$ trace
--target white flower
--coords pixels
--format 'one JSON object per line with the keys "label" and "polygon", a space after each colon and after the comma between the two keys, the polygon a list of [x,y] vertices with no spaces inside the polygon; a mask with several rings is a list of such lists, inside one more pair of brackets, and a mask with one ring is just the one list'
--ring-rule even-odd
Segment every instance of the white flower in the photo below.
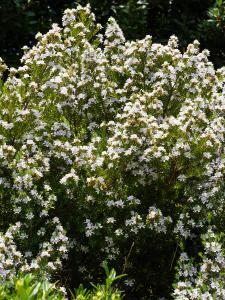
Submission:
{"label": "white flower", "polygon": [[127,279],[124,281],[125,285],[126,285],[130,287],[132,287],[134,285],[135,281],[134,279]]}
{"label": "white flower", "polygon": [[61,87],[60,89],[60,93],[63,95],[68,95],[68,89],[65,87]]}
{"label": "white flower", "polygon": [[34,215],[32,212],[30,212],[26,214],[26,218],[29,220],[33,219]]}
{"label": "white flower", "polygon": [[115,223],[115,221],[116,221],[114,217],[110,217],[106,219],[108,220],[105,222],[110,223]]}
{"label": "white flower", "polygon": [[123,230],[121,229],[117,229],[116,228],[115,233],[117,236],[121,236],[123,234]]}

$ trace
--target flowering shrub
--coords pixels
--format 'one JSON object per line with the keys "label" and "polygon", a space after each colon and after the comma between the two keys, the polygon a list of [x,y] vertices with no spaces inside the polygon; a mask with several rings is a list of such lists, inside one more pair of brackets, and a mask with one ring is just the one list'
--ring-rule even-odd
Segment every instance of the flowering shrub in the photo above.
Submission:
{"label": "flowering shrub", "polygon": [[196,267],[192,260],[190,260],[188,256],[185,252],[181,254],[179,263],[178,274],[178,279],[174,293],[175,299],[224,299],[225,297],[225,287],[224,283],[225,279],[225,263],[224,240],[224,234],[218,235],[209,230],[206,234],[202,236],[203,243],[204,247],[204,252],[200,253],[201,257],[201,261]]}
{"label": "flowering shrub", "polygon": [[[66,10],[63,17],[63,27],[53,24],[52,29],[44,35],[37,33],[37,45],[30,49],[24,47],[24,55],[21,60],[22,66],[17,69],[9,68],[7,80],[1,85],[0,100],[0,193],[1,254],[0,266],[3,279],[15,273],[18,267],[27,272],[32,271],[49,278],[57,275],[63,263],[63,271],[72,278],[90,280],[99,273],[100,263],[105,259],[116,265],[119,272],[128,274],[125,284],[132,293],[143,291],[149,295],[166,296],[170,291],[178,242],[198,239],[200,232],[206,232],[209,223],[221,229],[224,225],[224,136],[225,130],[224,69],[215,70],[207,58],[209,54],[207,50],[200,52],[198,42],[189,45],[185,53],[179,52],[177,38],[173,35],[165,46],[153,43],[150,36],[138,41],[126,41],[116,21],[110,17],[104,36],[89,7],[78,6],[77,9]],[[6,66],[1,62],[0,72],[4,72]]]}

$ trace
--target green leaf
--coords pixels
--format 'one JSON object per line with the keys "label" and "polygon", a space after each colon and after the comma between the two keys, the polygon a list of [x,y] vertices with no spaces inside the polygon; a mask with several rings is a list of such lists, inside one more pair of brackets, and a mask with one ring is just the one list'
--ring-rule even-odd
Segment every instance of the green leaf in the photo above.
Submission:
{"label": "green leaf", "polygon": [[31,298],[35,296],[35,294],[36,296],[38,292],[41,285],[40,281],[39,283],[36,284],[36,287],[35,285],[30,295],[28,296]]}
{"label": "green leaf", "polygon": [[222,6],[223,2],[223,0],[217,0],[217,4],[219,7]]}

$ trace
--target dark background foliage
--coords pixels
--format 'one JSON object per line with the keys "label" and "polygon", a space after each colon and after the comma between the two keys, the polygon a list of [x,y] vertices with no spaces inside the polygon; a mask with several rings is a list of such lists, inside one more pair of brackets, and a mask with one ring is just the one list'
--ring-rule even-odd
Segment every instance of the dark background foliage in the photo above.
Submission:
{"label": "dark background foliage", "polygon": [[60,24],[63,10],[66,8],[76,7],[78,3],[84,5],[89,2],[99,21],[103,26],[111,15],[117,19],[125,34],[128,39],[137,39],[142,38],[147,34],[152,35],[155,42],[165,43],[170,35],[174,34],[179,37],[181,50],[188,44],[195,39],[200,40],[202,48],[210,49],[211,59],[217,67],[224,65],[225,51],[225,2],[221,0],[121,0],[32,0],[0,0],[0,39],[1,43],[0,56],[6,61],[9,66],[18,66],[21,55],[21,47],[25,45],[32,45],[34,42],[34,36],[38,31],[45,33],[50,27],[53,22]]}

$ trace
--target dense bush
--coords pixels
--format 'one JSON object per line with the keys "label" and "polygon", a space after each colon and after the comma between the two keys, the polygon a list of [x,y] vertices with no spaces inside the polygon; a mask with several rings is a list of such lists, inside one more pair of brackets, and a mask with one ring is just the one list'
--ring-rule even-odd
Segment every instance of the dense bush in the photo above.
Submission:
{"label": "dense bush", "polygon": [[[95,23],[95,18],[88,7],[77,6],[78,9],[66,10],[63,17],[63,27],[53,24],[52,29],[45,35],[37,34],[38,44],[31,49],[25,47],[21,68],[9,68],[7,80],[1,84],[0,107],[0,188],[0,222],[2,232],[0,238],[0,277],[4,280],[12,278],[19,269],[24,272],[33,272],[41,278],[60,279],[78,285],[80,281],[89,281],[101,275],[101,261],[106,260],[121,273],[127,273],[128,277],[119,284],[126,290],[129,299],[146,299],[169,296],[173,292],[172,287],[177,259],[184,250],[193,258],[202,250],[201,235],[208,231],[208,226],[214,226],[216,231],[224,231],[224,176],[225,160],[224,151],[225,113],[224,90],[224,69],[215,70],[212,63],[208,61],[208,50],[200,51],[198,42],[189,45],[184,53],[179,52],[177,37],[172,36],[165,46],[153,43],[150,36],[138,41],[126,41],[120,28],[113,18],[109,19],[104,37],[99,33],[101,26]],[[2,74],[6,68],[2,61],[0,69]]]}

